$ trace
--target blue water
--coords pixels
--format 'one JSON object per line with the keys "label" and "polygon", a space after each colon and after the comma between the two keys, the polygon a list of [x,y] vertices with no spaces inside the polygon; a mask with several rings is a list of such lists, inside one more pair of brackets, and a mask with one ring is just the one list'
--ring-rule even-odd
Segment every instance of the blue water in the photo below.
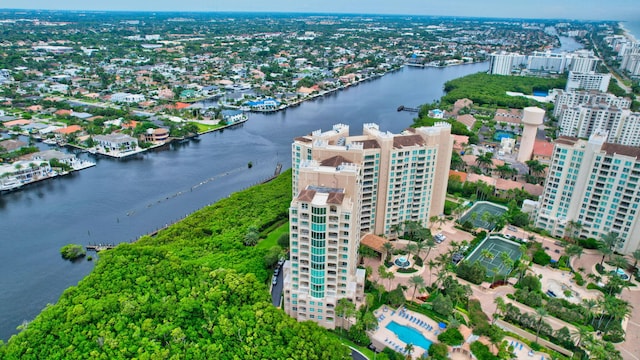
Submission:
{"label": "blue water", "polygon": [[543,97],[548,95],[548,91],[536,90],[534,90],[533,93],[534,96],[543,96]]}
{"label": "blue water", "polygon": [[426,338],[417,330],[412,327],[406,326],[401,325],[393,321],[392,321],[385,327],[397,335],[399,339],[408,344],[410,343],[414,345],[422,348],[427,352],[430,346],[431,346],[432,342]]}
{"label": "blue water", "polygon": [[625,29],[637,39],[640,39],[640,21],[626,21],[622,23]]}
{"label": "blue water", "polygon": [[506,131],[499,131],[501,130],[494,132],[494,140],[500,142],[504,138],[514,138],[516,137],[514,133]]}

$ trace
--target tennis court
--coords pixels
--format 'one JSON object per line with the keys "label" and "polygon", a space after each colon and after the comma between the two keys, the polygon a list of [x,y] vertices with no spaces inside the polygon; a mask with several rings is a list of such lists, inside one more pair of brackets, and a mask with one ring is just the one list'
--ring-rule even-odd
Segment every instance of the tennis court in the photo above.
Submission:
{"label": "tennis court", "polygon": [[474,204],[466,213],[461,216],[459,221],[462,225],[467,221],[471,222],[475,228],[483,228],[491,231],[495,226],[495,222],[487,219],[483,214],[487,213],[491,215],[491,217],[496,218],[502,216],[508,210],[506,207],[483,201],[479,201]]}
{"label": "tennis court", "polygon": [[[494,273],[494,269],[498,269],[498,275],[506,275],[510,269],[506,268],[501,259],[500,253],[505,252],[509,256],[514,263],[521,257],[520,245],[514,242],[495,235],[492,235],[481,242],[478,246],[467,258],[468,263],[473,263],[477,261],[487,269],[487,275],[492,277]],[[482,255],[484,249],[488,250],[493,256],[492,258],[487,258]]]}

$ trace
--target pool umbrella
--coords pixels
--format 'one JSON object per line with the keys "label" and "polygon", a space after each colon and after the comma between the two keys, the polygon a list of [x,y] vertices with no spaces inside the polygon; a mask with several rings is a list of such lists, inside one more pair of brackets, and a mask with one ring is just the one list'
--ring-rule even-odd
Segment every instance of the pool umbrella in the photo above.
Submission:
{"label": "pool umbrella", "polygon": [[442,322],[438,322],[440,323],[438,324],[441,329],[445,329],[446,328],[446,324]]}

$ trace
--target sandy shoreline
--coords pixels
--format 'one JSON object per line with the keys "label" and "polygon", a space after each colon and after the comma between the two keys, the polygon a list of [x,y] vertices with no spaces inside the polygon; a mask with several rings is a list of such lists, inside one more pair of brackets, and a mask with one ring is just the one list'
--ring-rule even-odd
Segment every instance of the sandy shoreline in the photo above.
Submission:
{"label": "sandy shoreline", "polygon": [[624,22],[618,22],[619,27],[623,30],[624,34],[624,36],[628,39],[633,42],[637,42],[637,40],[633,34],[624,26]]}

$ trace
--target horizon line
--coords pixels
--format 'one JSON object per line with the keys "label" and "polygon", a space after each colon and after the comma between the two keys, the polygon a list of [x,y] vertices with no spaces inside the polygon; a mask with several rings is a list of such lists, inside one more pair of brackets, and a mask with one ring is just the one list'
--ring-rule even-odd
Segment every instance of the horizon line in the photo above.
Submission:
{"label": "horizon line", "polygon": [[224,13],[231,14],[235,13],[252,14],[292,14],[352,16],[383,16],[406,17],[422,17],[445,18],[482,19],[517,20],[556,20],[584,22],[595,22],[599,23],[606,22],[628,22],[632,20],[599,19],[589,19],[565,18],[561,17],[557,18],[519,17],[496,17],[480,16],[458,15],[440,15],[418,14],[386,13],[364,13],[342,12],[324,12],[302,11],[285,11],[269,10],[261,11],[239,10],[133,10],[111,9],[107,10],[89,9],[48,9],[42,8],[38,9],[24,8],[0,8],[0,11],[32,11],[55,12],[79,12],[102,13],[182,13],[187,14],[192,13],[196,14],[215,13]]}

